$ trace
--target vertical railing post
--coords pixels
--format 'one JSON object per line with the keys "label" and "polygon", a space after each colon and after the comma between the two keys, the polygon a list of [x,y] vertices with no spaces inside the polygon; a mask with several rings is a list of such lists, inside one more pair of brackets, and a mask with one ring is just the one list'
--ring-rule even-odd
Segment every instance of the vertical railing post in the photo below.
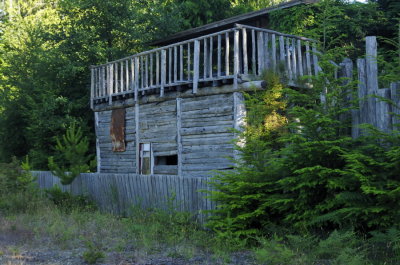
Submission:
{"label": "vertical railing post", "polygon": [[194,53],[193,68],[194,66],[193,73],[193,94],[195,94],[197,93],[199,77],[199,70],[200,44],[199,40],[195,40],[194,45]]}
{"label": "vertical railing post", "polygon": [[244,75],[248,75],[248,62],[247,45],[247,33],[246,28],[242,28],[242,41],[243,45],[242,49],[243,55],[243,73]]}
{"label": "vertical railing post", "polygon": [[277,60],[276,55],[277,55],[276,50],[276,36],[277,35],[273,34],[271,36],[271,48],[272,52],[271,54],[272,58],[271,63],[272,61],[272,67],[273,71],[276,71],[276,64]]}
{"label": "vertical railing post", "polygon": [[221,36],[219,33],[218,37],[218,41],[217,56],[217,77],[220,78],[221,76],[221,55],[222,57],[221,50]]}
{"label": "vertical railing post", "polygon": [[190,75],[191,69],[191,44],[190,41],[187,45],[187,81],[189,81],[191,77],[191,73]]}
{"label": "vertical railing post", "polygon": [[229,52],[230,48],[229,37],[229,32],[226,32],[225,35],[225,76],[229,76]]}
{"label": "vertical railing post", "polygon": [[301,47],[301,41],[299,38],[297,41],[297,48],[298,64],[298,72],[300,77],[304,75],[303,70],[302,52]]}
{"label": "vertical railing post", "polygon": [[133,90],[135,85],[135,72],[134,68],[135,70],[134,58],[129,59],[131,60],[131,81],[130,90]]}
{"label": "vertical railing post", "polygon": [[166,83],[166,52],[167,54],[166,50],[162,50],[161,53],[161,80],[160,93],[160,97],[163,97],[164,95],[164,87]]}
{"label": "vertical railing post", "polygon": [[317,54],[316,45],[314,42],[312,46],[313,57],[314,67],[314,71],[315,75],[318,75],[319,69],[318,58]]}
{"label": "vertical railing post", "polygon": [[106,90],[109,96],[109,105],[113,104],[112,103],[112,94],[113,94],[111,89],[111,85],[108,83],[110,82],[109,77],[111,75],[110,72],[110,64],[107,64],[109,65],[103,67],[104,70],[103,71],[102,77],[104,81],[103,80],[103,84],[104,90]]}
{"label": "vertical railing post", "polygon": [[139,67],[140,67],[139,61],[139,57],[135,57],[135,88],[135,94],[134,92],[135,102],[139,101],[138,100],[139,83],[140,81],[140,71]]}
{"label": "vertical railing post", "polygon": [[238,85],[239,66],[239,30],[236,29],[234,32],[234,89],[237,89]]}
{"label": "vertical railing post", "polygon": [[95,95],[94,94],[94,79],[95,81],[94,74],[94,70],[93,66],[90,66],[91,74],[91,83],[90,100],[90,105],[91,109],[93,109],[94,101],[93,103]]}
{"label": "vertical railing post", "polygon": [[259,31],[261,32],[257,32],[257,52],[258,70],[258,75],[261,75],[264,68],[264,41],[263,32]]}

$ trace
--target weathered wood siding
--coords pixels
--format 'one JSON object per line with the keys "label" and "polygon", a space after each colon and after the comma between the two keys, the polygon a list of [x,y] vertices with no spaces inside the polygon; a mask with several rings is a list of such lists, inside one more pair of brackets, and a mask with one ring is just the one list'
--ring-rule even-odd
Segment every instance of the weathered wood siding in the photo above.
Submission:
{"label": "weathered wood siding", "polygon": [[215,208],[215,203],[205,197],[206,193],[200,191],[210,189],[208,184],[209,178],[177,177],[179,176],[157,175],[117,174],[110,174],[86,173],[82,174],[75,179],[71,185],[61,185],[59,179],[47,171],[33,171],[33,175],[37,177],[37,182],[40,188],[44,189],[53,187],[55,185],[59,186],[62,190],[71,192],[76,195],[81,194],[85,194],[94,200],[101,210],[117,214],[128,214],[132,206],[138,206],[144,208],[158,208],[168,210],[173,208],[179,211],[187,211],[193,213],[198,221],[203,222],[207,215],[201,212],[205,210],[210,210]]}
{"label": "weathered wood siding", "polygon": [[[154,157],[163,156],[178,155],[178,163],[177,167],[165,166],[154,166],[154,174],[166,174],[188,176],[199,176],[204,177],[209,176],[210,170],[219,170],[232,168],[232,162],[228,159],[234,155],[232,141],[235,136],[233,129],[237,127],[237,119],[242,119],[245,114],[241,108],[236,108],[238,104],[244,105],[236,99],[240,93],[236,91],[236,94],[232,93],[184,98],[180,98],[158,102],[139,104],[135,107],[125,108],[126,114],[125,134],[126,152],[113,152],[110,133],[111,110],[96,112],[96,128],[99,150],[98,160],[100,173],[136,173],[136,143],[151,143]],[[240,115],[235,114],[235,110],[240,110]],[[139,111],[137,116],[135,113],[135,109]],[[138,123],[136,123],[135,117],[138,117]],[[136,136],[136,126],[139,132]]]}
{"label": "weathered wood siding", "polygon": [[218,170],[232,167],[232,163],[227,157],[233,157],[233,147],[232,140],[234,136],[233,132],[234,118],[233,94],[222,94],[218,95],[194,98],[187,98],[182,100],[182,116],[181,114],[182,124],[181,132],[182,138],[182,175],[207,176],[211,170]]}
{"label": "weathered wood siding", "polygon": [[125,126],[125,136],[126,150],[123,152],[113,152],[112,147],[112,141],[110,133],[111,115],[112,110],[107,110],[96,113],[96,126],[95,126],[98,143],[98,152],[97,152],[99,168],[100,172],[105,173],[134,173],[136,168],[135,155],[135,121],[134,108],[130,107],[125,109],[126,113]]}

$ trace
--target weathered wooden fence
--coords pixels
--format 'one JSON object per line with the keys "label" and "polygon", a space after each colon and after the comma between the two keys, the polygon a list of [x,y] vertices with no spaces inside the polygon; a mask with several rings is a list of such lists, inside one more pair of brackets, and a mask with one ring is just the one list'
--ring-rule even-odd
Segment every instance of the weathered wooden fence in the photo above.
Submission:
{"label": "weathered wooden fence", "polygon": [[132,206],[138,206],[144,208],[175,209],[179,211],[187,211],[193,213],[199,222],[204,222],[207,215],[203,211],[215,208],[215,203],[206,197],[206,193],[200,191],[210,189],[208,184],[209,178],[203,178],[181,177],[169,175],[148,175],[126,174],[112,174],[84,173],[77,177],[71,185],[61,185],[59,179],[47,171],[32,171],[33,175],[37,177],[37,182],[40,188],[45,189],[57,185],[64,191],[68,191],[75,195],[82,194],[86,194],[97,203],[101,210],[117,214],[129,214],[129,211]]}
{"label": "weathered wooden fence", "polygon": [[[393,130],[399,130],[400,114],[400,82],[394,82],[390,84],[389,88],[379,88],[378,79],[377,46],[377,41],[375,36],[370,36],[366,38],[366,57],[358,59],[356,64],[357,68],[358,83],[357,94],[358,100],[358,109],[353,110],[351,115],[352,121],[352,137],[356,138],[362,134],[361,124],[369,124],[384,132],[389,132]],[[353,75],[353,62],[347,58],[340,64],[341,76],[351,79]]]}

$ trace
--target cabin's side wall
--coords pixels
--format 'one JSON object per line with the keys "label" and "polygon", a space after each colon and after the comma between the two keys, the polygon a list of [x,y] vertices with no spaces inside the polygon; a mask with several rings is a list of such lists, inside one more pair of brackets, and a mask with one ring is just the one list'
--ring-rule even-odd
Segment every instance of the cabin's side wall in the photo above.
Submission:
{"label": "cabin's side wall", "polygon": [[233,157],[233,146],[231,142],[234,136],[233,130],[234,122],[234,115],[233,94],[222,94],[195,98],[186,98],[182,100],[182,116],[181,114],[182,124],[181,132],[182,138],[182,175],[205,176],[209,175],[210,170],[218,170],[231,168],[232,164],[228,157]]}
{"label": "cabin's side wall", "polygon": [[[153,157],[171,156],[176,155],[178,159],[177,166],[167,166],[154,164],[154,174],[163,174],[204,177],[209,176],[211,170],[220,170],[232,168],[232,162],[227,158],[234,156],[232,140],[236,135],[232,130],[237,127],[237,119],[242,118],[238,116],[238,95],[242,93],[232,93],[182,98],[150,103],[139,103],[139,119],[137,124],[135,120],[135,107],[126,107],[125,134],[126,152],[113,152],[110,133],[111,117],[112,109],[96,112],[96,131],[98,143],[98,160],[100,173],[136,173],[136,143],[151,143]],[[140,135],[136,136],[136,127],[137,127]]]}

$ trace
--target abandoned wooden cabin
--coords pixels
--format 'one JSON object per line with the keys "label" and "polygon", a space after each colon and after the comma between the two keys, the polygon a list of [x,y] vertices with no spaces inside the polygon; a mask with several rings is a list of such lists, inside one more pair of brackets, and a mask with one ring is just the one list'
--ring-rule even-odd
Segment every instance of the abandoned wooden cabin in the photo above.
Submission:
{"label": "abandoned wooden cabin", "polygon": [[142,175],[155,175],[159,174],[196,177],[209,176],[210,170],[221,170],[233,168],[229,157],[235,156],[232,141],[236,135],[233,129],[240,129],[245,115],[245,109],[242,91],[264,87],[260,75],[266,69],[276,70],[283,68],[289,82],[293,83],[300,76],[317,74],[319,70],[314,40],[282,33],[267,29],[268,25],[268,12],[310,2],[295,0],[276,6],[210,24],[194,29],[176,34],[168,38],[153,43],[157,48],[101,65],[91,67],[91,93],[90,104],[95,114],[98,168],[98,173],[132,173]]}

